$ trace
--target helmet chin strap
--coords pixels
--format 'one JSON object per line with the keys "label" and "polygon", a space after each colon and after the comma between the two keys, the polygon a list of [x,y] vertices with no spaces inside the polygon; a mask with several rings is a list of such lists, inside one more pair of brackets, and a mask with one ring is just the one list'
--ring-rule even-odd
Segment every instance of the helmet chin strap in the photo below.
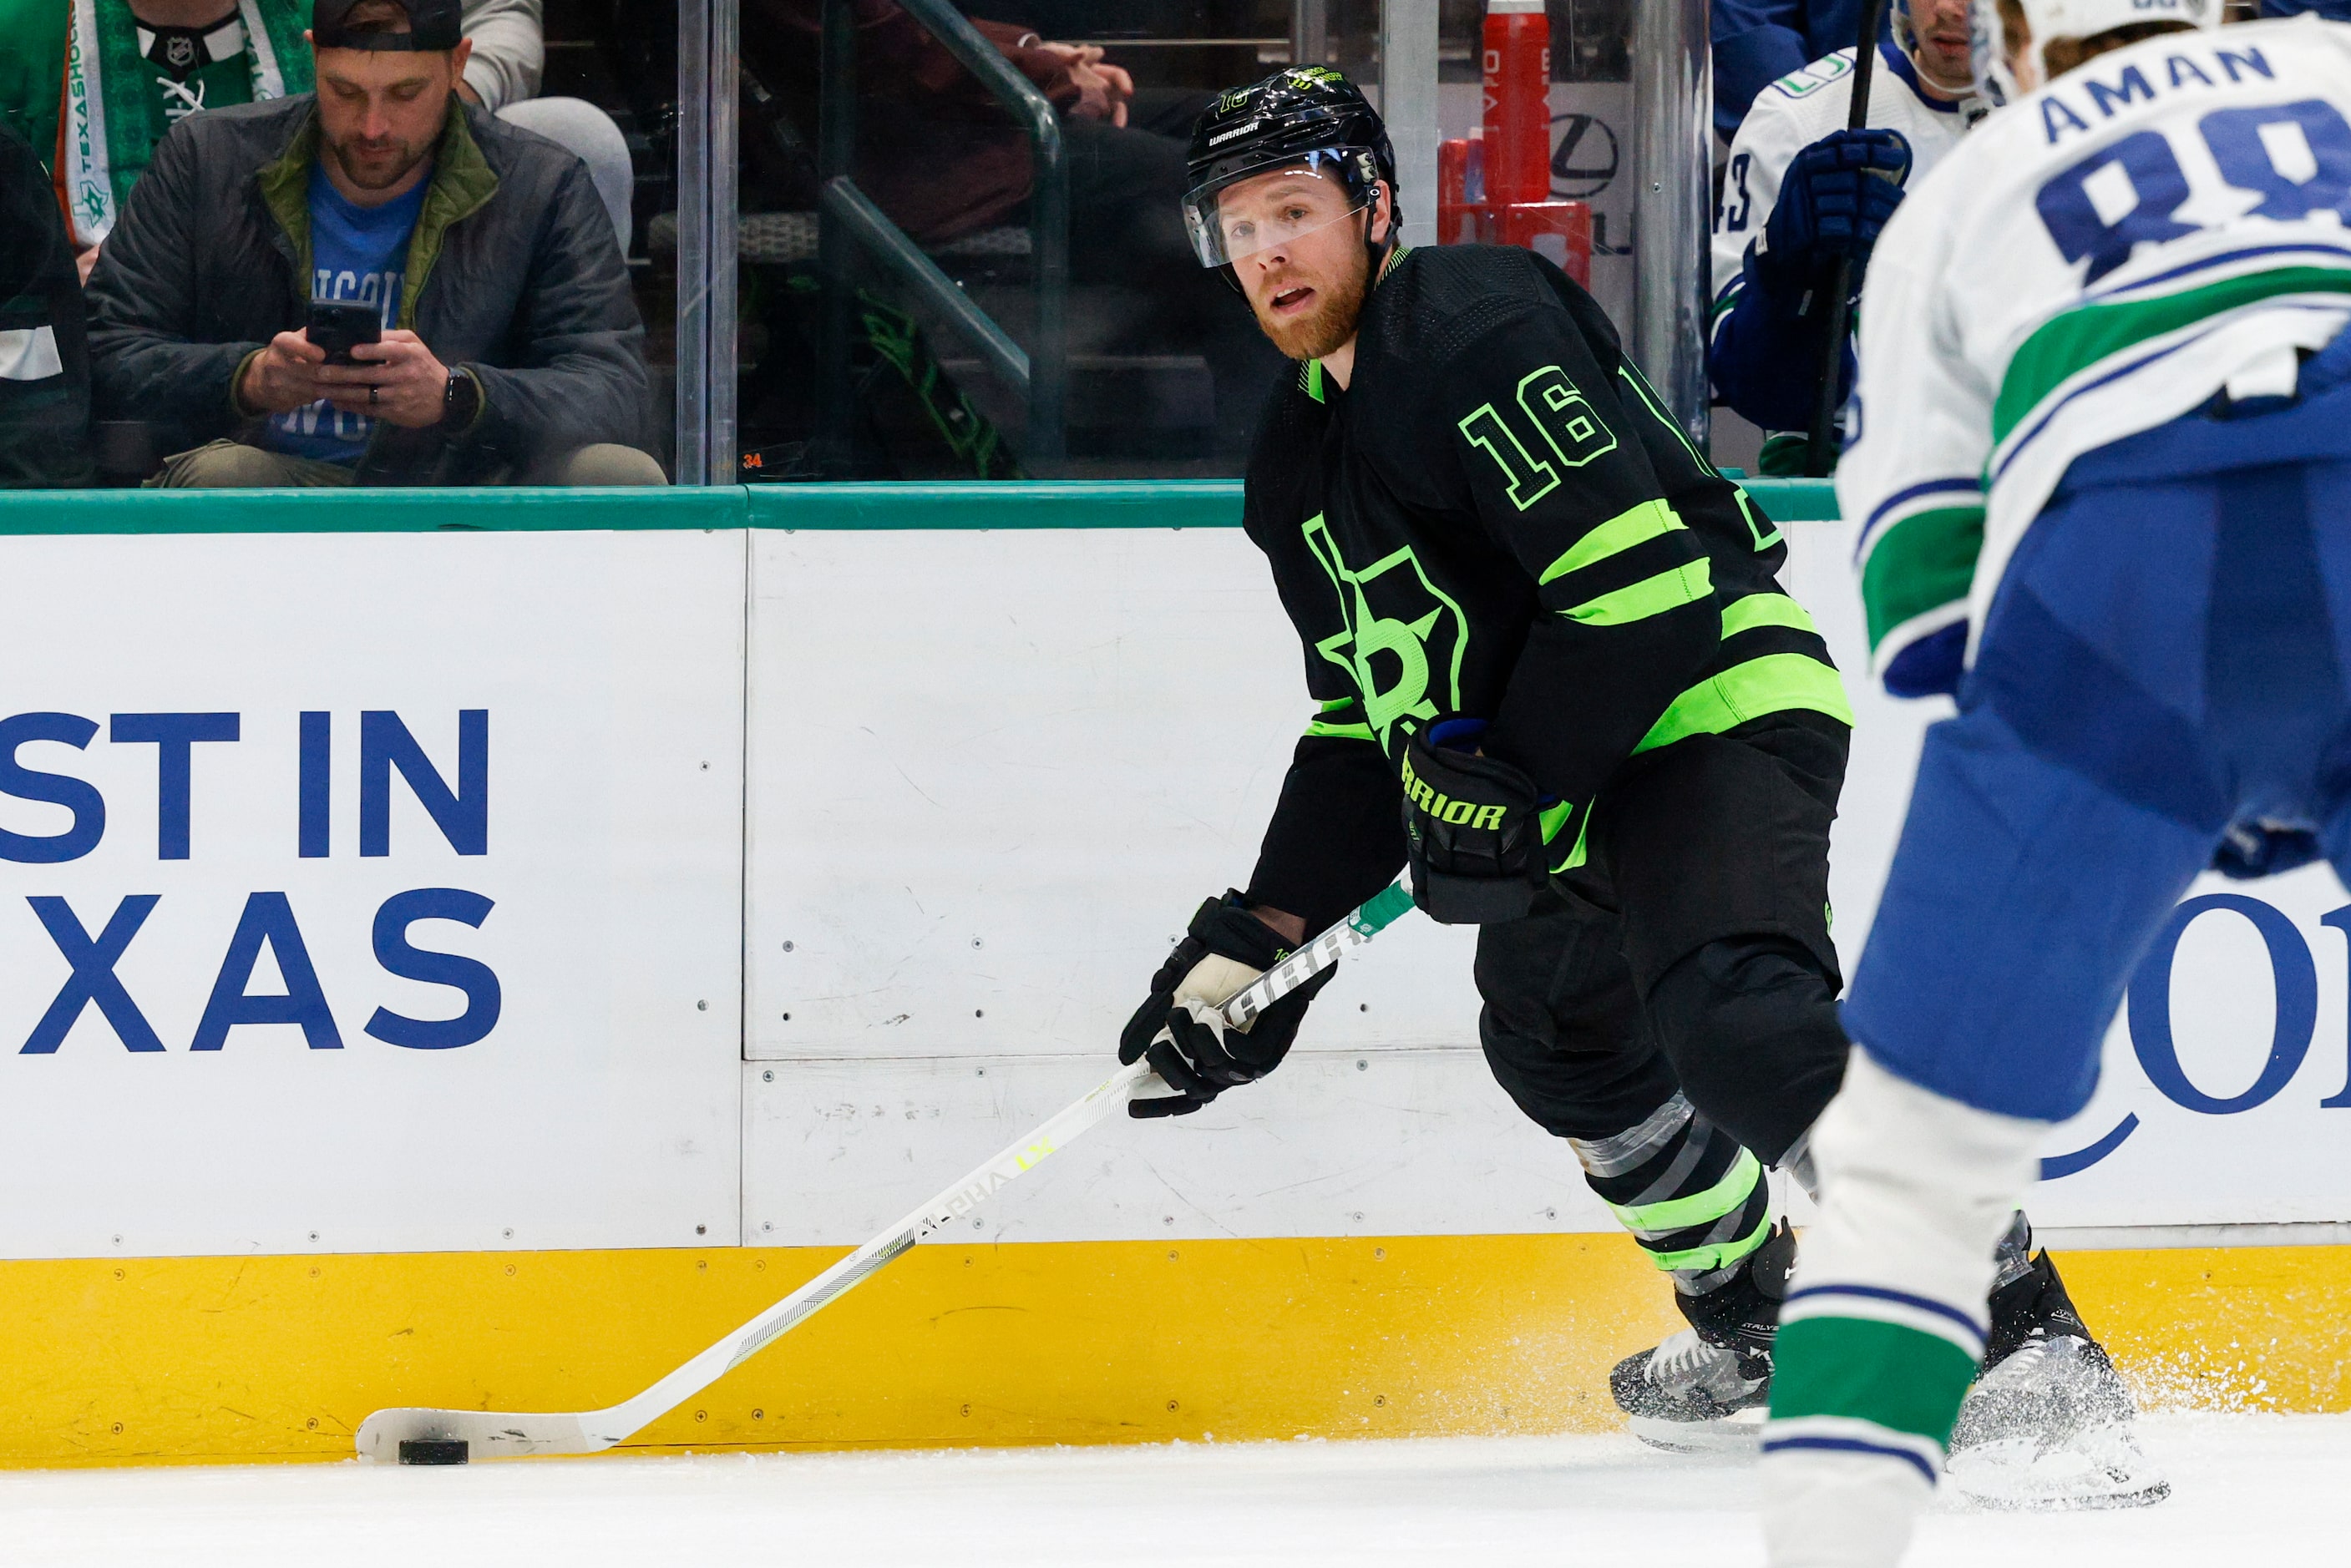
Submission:
{"label": "helmet chin strap", "polygon": [[1378,202],[1365,208],[1364,244],[1369,260],[1369,275],[1366,286],[1367,293],[1381,283],[1386,265],[1399,247],[1392,187],[1389,191],[1387,233],[1384,238],[1375,243],[1371,237],[1373,226],[1378,220]]}

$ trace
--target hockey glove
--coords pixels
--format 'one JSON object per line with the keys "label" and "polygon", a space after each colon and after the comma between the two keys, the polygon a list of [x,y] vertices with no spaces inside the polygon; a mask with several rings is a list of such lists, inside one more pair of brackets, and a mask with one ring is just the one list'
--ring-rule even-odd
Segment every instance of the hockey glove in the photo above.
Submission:
{"label": "hockey glove", "polygon": [[1480,924],[1525,917],[1545,878],[1537,785],[1522,770],[1471,750],[1485,727],[1483,721],[1458,718],[1440,721],[1408,739],[1401,769],[1410,881],[1416,904],[1440,924]]}
{"label": "hockey glove", "polygon": [[1763,234],[1751,256],[1753,277],[1771,296],[1789,301],[1791,310],[1801,310],[1802,294],[1826,281],[1827,269],[1841,256],[1852,257],[1852,283],[1857,288],[1874,244],[1903,197],[1902,187],[1913,162],[1907,140],[1890,129],[1835,131],[1799,151],[1787,168]]}
{"label": "hockey glove", "polygon": [[1213,1101],[1222,1090],[1262,1077],[1280,1063],[1290,1048],[1308,1002],[1336,971],[1327,969],[1261,1012],[1242,1030],[1227,1025],[1219,1011],[1222,1002],[1258,979],[1290,951],[1280,937],[1248,909],[1237,890],[1204,903],[1193,918],[1186,933],[1151,981],[1151,993],[1122,1032],[1118,1055],[1123,1064],[1146,1057],[1156,1075],[1178,1094],[1129,1102],[1130,1116],[1142,1118],[1186,1115]]}
{"label": "hockey glove", "polygon": [[2225,832],[2210,863],[2211,868],[2235,880],[2257,879],[2295,869],[2320,857],[2323,851],[2315,833],[2306,829],[2258,822],[2231,825]]}

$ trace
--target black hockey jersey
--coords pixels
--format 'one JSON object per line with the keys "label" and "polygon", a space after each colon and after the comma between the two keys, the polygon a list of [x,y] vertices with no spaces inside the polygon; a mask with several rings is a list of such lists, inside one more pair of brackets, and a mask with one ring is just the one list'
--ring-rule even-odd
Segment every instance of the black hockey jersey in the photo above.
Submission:
{"label": "black hockey jersey", "polygon": [[1251,901],[1291,911],[1318,929],[1394,877],[1405,858],[1396,763],[1410,734],[1442,714],[1488,719],[1484,750],[1527,771],[1545,795],[1544,830],[1554,871],[1582,864],[1591,804],[1628,757],[1776,711],[1805,708],[1852,722],[1824,642],[1775,577],[1786,552],[1780,530],[1693,446],[1622,351],[1612,326],[1592,297],[1548,262],[1518,248],[1457,246],[1410,251],[1394,260],[1364,307],[1351,385],[1343,391],[1311,361],[1270,401],[1247,474],[1244,526],[1270,559],[1281,598],[1303,641],[1308,689],[1321,707],[1300,744],[1249,892]]}

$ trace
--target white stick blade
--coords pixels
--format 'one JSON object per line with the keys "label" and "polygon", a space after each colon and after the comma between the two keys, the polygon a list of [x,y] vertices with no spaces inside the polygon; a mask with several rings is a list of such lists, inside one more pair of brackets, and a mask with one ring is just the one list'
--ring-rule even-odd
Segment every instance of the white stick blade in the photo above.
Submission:
{"label": "white stick blade", "polygon": [[455,1439],[466,1442],[468,1461],[544,1454],[588,1454],[608,1448],[618,1438],[590,1435],[579,1414],[530,1414],[470,1411],[418,1407],[393,1407],[377,1411],[363,1420],[355,1442],[360,1459],[381,1463],[399,1463],[402,1442],[429,1439]]}

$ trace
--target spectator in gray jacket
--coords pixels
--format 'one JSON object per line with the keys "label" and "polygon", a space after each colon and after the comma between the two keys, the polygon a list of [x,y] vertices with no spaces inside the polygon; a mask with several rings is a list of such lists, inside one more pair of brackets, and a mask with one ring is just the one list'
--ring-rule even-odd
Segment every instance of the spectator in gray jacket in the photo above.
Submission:
{"label": "spectator in gray jacket", "polygon": [[[170,458],[153,483],[173,485],[664,482],[645,451],[648,381],[640,325],[609,219],[584,165],[559,147],[464,104],[455,92],[470,47],[459,34],[459,0],[317,0],[312,30],[319,92],[191,116],[167,135],[106,244],[89,290],[93,393],[99,417],[175,421],[212,442]],[[304,328],[312,300],[371,303],[381,315],[381,341],[351,349],[352,365],[331,365]]]}

